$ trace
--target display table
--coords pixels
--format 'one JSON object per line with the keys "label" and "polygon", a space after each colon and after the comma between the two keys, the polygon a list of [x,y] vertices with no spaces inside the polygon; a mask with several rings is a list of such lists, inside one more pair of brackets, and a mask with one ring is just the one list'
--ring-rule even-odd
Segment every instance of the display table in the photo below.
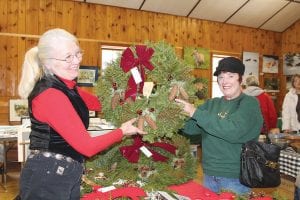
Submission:
{"label": "display table", "polygon": [[279,162],[280,168],[280,172],[286,175],[292,176],[292,177],[296,178],[297,174],[300,173],[300,154],[293,151],[288,149],[282,150],[280,153]]}
{"label": "display table", "polygon": [[0,143],[4,144],[3,145],[3,166],[2,181],[2,185],[1,185],[6,191],[7,175],[7,160],[6,155],[8,148],[9,141],[10,142],[15,142],[17,141],[18,127],[14,126],[0,126]]}

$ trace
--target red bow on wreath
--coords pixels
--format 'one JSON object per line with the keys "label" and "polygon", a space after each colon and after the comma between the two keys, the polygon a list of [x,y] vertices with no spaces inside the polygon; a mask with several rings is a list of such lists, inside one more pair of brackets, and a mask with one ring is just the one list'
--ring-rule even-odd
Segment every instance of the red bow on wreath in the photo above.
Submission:
{"label": "red bow on wreath", "polygon": [[[144,146],[147,147],[158,147],[163,149],[173,154],[175,154],[176,148],[175,146],[167,143],[159,142],[149,143],[143,142],[140,136],[136,136],[134,139],[134,143],[132,144],[133,145],[120,147],[121,154],[130,162],[133,163],[137,163],[139,159],[140,155],[140,147]],[[169,159],[168,158],[155,151],[151,149],[147,149],[152,153],[152,159],[155,161],[160,161],[164,162]]]}
{"label": "red bow on wreath", "polygon": [[135,58],[134,54],[130,48],[127,48],[123,53],[121,59],[121,64],[120,62],[121,67],[125,73],[126,73],[132,69],[132,68],[137,67],[141,75],[142,82],[138,84],[140,85],[138,90],[137,85],[132,75],[130,77],[127,84],[127,89],[125,93],[125,100],[126,98],[131,97],[134,101],[136,98],[137,93],[142,93],[144,84],[145,76],[145,71],[144,67],[145,67],[150,70],[150,71],[154,69],[154,66],[151,64],[150,59],[154,52],[155,51],[151,48],[147,48],[147,46],[143,45],[136,45],[135,49],[136,49],[137,58]]}

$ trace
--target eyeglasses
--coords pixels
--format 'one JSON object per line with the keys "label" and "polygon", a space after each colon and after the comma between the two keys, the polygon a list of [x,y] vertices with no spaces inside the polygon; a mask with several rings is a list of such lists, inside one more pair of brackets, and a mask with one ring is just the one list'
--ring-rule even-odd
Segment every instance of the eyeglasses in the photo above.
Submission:
{"label": "eyeglasses", "polygon": [[81,61],[84,53],[82,50],[79,51],[74,54],[71,54],[67,56],[67,57],[63,59],[53,58],[46,58],[48,59],[52,59],[62,61],[66,61],[64,62],[71,63],[73,61],[75,56],[76,56],[77,59]]}

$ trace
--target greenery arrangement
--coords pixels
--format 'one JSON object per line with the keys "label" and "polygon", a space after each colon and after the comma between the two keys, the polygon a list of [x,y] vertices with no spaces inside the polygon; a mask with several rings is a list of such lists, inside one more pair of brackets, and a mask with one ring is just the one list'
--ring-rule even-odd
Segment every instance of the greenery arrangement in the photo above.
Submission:
{"label": "greenery arrangement", "polygon": [[[196,174],[196,159],[191,154],[189,141],[177,132],[183,126],[186,116],[182,113],[181,109],[174,99],[179,98],[190,100],[196,98],[195,93],[196,89],[193,83],[194,79],[191,73],[193,67],[185,65],[183,61],[177,57],[173,47],[164,42],[153,43],[147,41],[145,45],[140,45],[132,46],[126,49],[121,56],[111,63],[106,69],[103,76],[97,81],[96,92],[102,104],[103,118],[112,123],[118,128],[123,122],[133,118],[137,118],[137,126],[149,133],[142,137],[125,138],[122,142],[116,145],[87,161],[86,166],[87,170],[84,178],[83,189],[83,193],[87,193],[91,191],[91,185],[95,185],[108,186],[113,185],[117,187],[132,186],[141,187],[147,191],[156,190],[166,190],[167,186],[183,183],[194,178]],[[133,81],[131,70],[136,66],[142,78],[142,83],[131,82]],[[120,153],[133,148],[138,151],[138,158],[133,160],[128,159],[131,155]],[[139,151],[140,146],[145,146],[154,156],[148,157]],[[153,89],[148,92],[143,91],[149,83],[153,85]],[[159,158],[155,160],[155,155]]]}

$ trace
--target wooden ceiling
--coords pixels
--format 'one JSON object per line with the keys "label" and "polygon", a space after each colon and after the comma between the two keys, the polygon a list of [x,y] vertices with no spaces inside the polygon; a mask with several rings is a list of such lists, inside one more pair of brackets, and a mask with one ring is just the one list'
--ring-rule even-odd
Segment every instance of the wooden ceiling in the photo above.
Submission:
{"label": "wooden ceiling", "polygon": [[75,0],[82,2],[100,4],[121,7],[139,10],[182,16],[231,24],[273,31],[278,32],[282,32],[300,19],[300,0]]}

